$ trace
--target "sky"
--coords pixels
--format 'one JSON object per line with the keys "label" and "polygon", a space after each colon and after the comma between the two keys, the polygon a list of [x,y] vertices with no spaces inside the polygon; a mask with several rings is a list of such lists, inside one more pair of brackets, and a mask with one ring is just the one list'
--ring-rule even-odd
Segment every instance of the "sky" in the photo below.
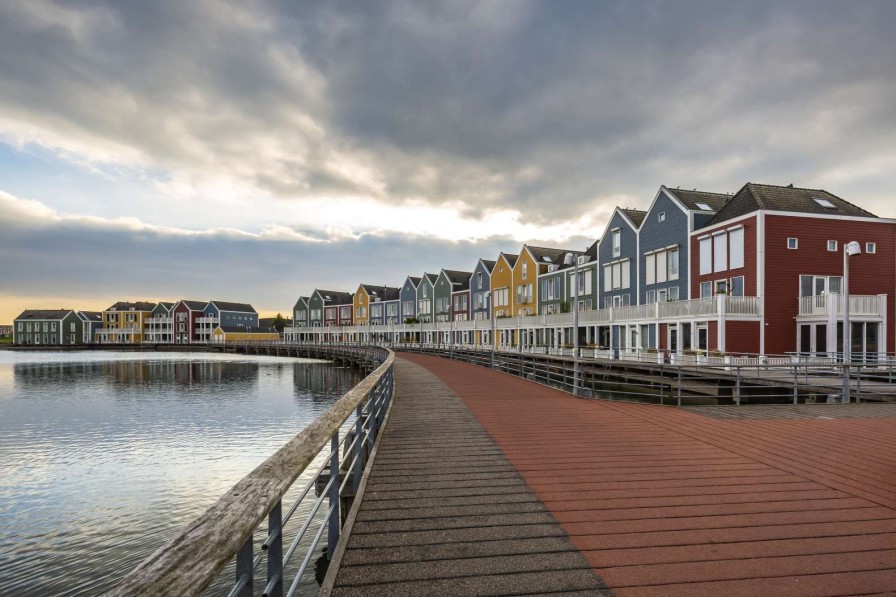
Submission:
{"label": "sky", "polygon": [[519,250],[523,242],[582,250],[600,236],[615,206],[647,208],[661,185],[734,194],[746,181],[825,189],[882,216],[896,217],[891,190],[896,166],[896,1],[753,1],[425,1],[293,2],[185,0],[86,1],[12,0],[0,3],[0,324],[27,308],[103,309],[117,300],[205,299],[250,302],[263,314],[288,313],[298,297],[318,288],[352,291],[361,283],[401,286],[406,276],[447,269],[472,270],[477,260]]}

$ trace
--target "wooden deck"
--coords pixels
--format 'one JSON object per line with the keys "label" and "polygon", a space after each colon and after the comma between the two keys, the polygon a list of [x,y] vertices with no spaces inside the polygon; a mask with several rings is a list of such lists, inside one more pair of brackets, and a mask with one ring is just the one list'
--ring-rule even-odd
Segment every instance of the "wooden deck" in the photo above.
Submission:
{"label": "wooden deck", "polygon": [[715,407],[687,409],[581,399],[503,373],[427,355],[405,355],[396,361],[397,396],[335,580],[333,595],[510,595],[514,594],[717,595],[844,595],[896,593],[896,404],[739,407]]}

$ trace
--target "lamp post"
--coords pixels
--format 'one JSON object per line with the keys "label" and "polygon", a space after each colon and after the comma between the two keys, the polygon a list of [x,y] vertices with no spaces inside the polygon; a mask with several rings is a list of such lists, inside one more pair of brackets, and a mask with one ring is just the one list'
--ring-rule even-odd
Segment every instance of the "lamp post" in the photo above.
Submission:
{"label": "lamp post", "polygon": [[860,244],[856,241],[851,241],[844,246],[844,272],[843,281],[844,291],[843,295],[845,300],[844,309],[843,354],[843,374],[842,403],[850,403],[850,383],[849,366],[851,359],[851,336],[850,313],[849,282],[849,257],[861,254],[861,249]]}

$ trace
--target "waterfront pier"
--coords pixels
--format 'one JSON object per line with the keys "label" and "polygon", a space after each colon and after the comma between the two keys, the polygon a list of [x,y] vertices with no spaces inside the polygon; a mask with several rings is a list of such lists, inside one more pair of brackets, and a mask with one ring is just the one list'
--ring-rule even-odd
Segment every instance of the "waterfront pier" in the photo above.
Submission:
{"label": "waterfront pier", "polygon": [[327,576],[324,595],[510,594],[629,595],[831,595],[888,593],[896,587],[896,404],[812,404],[739,407],[673,407],[584,399],[501,372],[430,355],[399,353],[395,367],[396,392],[381,440]]}

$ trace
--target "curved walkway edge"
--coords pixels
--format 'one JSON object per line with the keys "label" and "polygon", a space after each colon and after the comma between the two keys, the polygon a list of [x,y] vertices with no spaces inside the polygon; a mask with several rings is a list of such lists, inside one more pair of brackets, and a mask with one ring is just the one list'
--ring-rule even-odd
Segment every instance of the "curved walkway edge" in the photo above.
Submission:
{"label": "curved walkway edge", "polygon": [[403,354],[396,361],[396,400],[336,581],[335,595],[500,595],[545,593],[639,595],[848,595],[896,592],[896,417],[896,409],[875,411],[875,416],[778,418],[772,408],[760,417],[720,418],[685,409],[581,399],[510,375],[433,356]]}

